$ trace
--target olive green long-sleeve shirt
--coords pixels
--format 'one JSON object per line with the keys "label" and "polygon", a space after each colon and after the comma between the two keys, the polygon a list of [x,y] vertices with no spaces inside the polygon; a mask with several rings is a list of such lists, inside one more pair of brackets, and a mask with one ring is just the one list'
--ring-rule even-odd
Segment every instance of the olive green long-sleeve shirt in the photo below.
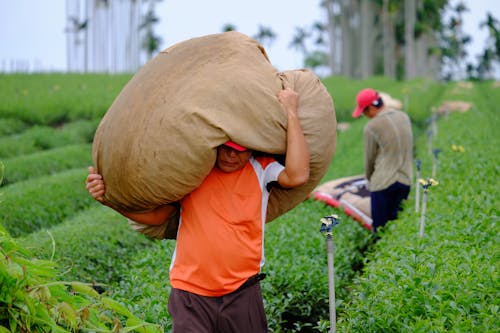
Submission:
{"label": "olive green long-sleeve shirt", "polygon": [[367,123],[364,129],[365,171],[366,177],[369,182],[369,187],[370,191],[379,191],[385,189],[395,182],[399,182],[410,186],[412,182],[413,152],[413,139],[411,126],[411,122],[407,114],[398,110],[390,109],[392,110],[384,110],[379,113]]}

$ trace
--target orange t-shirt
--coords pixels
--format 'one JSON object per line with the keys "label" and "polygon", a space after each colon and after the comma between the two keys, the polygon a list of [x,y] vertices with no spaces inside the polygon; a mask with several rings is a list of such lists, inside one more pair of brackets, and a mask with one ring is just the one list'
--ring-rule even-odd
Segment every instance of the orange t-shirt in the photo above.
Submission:
{"label": "orange t-shirt", "polygon": [[257,274],[264,262],[264,230],[269,193],[265,186],[270,182],[275,181],[284,167],[273,159],[268,157],[251,157],[248,163],[240,170],[226,174],[215,167],[198,187],[181,200],[181,218],[176,243],[176,247],[170,269],[170,278],[172,287],[205,296],[222,296],[235,290],[251,276]]}

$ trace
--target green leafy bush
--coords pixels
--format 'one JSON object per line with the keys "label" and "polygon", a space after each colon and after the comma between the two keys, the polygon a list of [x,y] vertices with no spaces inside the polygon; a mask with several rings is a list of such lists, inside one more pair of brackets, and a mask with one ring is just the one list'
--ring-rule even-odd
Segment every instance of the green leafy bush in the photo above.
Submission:
{"label": "green leafy bush", "polygon": [[149,248],[155,242],[130,228],[125,218],[108,208],[96,203],[92,208],[82,211],[77,215],[49,229],[34,232],[22,238],[18,238],[18,242],[37,254],[37,258],[55,260],[62,269],[66,279],[104,283],[108,285],[119,282],[127,273],[129,269],[129,258],[139,251]]}
{"label": "green leafy bush", "polygon": [[162,332],[161,327],[145,322],[132,314],[126,307],[110,298],[99,294],[92,285],[79,282],[71,282],[59,281],[55,264],[51,261],[32,259],[29,251],[19,246],[0,225],[0,332],[79,332],[83,331],[104,332],[128,331],[145,332]]}
{"label": "green leafy bush", "polygon": [[29,234],[42,228],[47,228],[60,223],[65,219],[74,215],[80,210],[88,207],[94,201],[88,194],[85,188],[84,182],[87,172],[86,168],[66,171],[53,175],[34,179],[30,181],[21,182],[10,185],[4,188],[4,205],[10,208],[0,210],[0,223],[15,237]]}
{"label": "green leafy bush", "polygon": [[21,181],[47,175],[54,174],[73,168],[81,168],[92,164],[91,150],[92,150],[91,144],[79,144],[75,145],[69,145],[33,153],[10,158],[4,160],[6,170],[5,174],[4,185],[10,184]]}
{"label": "green leafy bush", "polygon": [[[368,258],[369,262],[364,273],[355,283],[353,297],[340,318],[341,332],[498,332],[500,328],[498,318],[500,307],[498,287],[499,220],[498,211],[499,188],[497,183],[500,161],[499,138],[491,135],[495,129],[496,110],[485,107],[462,113],[453,113],[438,121],[438,132],[434,134],[433,147],[441,149],[436,177],[440,185],[430,189],[424,237],[419,238],[419,226],[420,216],[411,209],[407,209],[399,220],[390,224],[373,253]],[[422,176],[430,175],[432,168],[432,155],[428,151],[426,137],[418,140],[418,155],[422,161]],[[475,105],[487,105],[489,91],[486,86],[478,85],[472,95]],[[448,89],[446,94],[456,94],[456,89]]]}
{"label": "green leafy bush", "polygon": [[[440,184],[430,192],[425,238],[418,239],[418,214],[413,212],[414,198],[409,201],[399,220],[390,223],[375,246],[371,245],[370,234],[341,212],[341,224],[334,229],[338,331],[349,332],[498,332],[498,233],[498,211],[499,137],[495,134],[498,117],[495,111],[500,101],[500,94],[492,82],[477,84],[471,89],[421,79],[403,82],[377,77],[361,81],[333,77],[323,80],[334,98],[338,121],[350,121],[349,129],[338,132],[337,150],[323,181],[363,172],[362,129],[367,119],[352,120],[351,115],[357,91],[368,86],[384,91],[405,102],[414,125],[416,156],[423,161],[422,175],[427,178],[432,166],[432,157],[428,152],[426,132],[431,111],[445,100],[461,99],[474,102],[473,110],[462,114],[452,114],[438,121],[439,132],[433,142],[434,147],[441,149],[437,177]],[[100,75],[0,75],[0,87],[9,93],[0,96],[0,124],[12,124],[12,130],[0,131],[0,156],[5,159],[8,186],[3,187],[6,209],[0,209],[0,221],[19,238],[19,242],[38,254],[38,259],[56,259],[65,278],[109,283],[105,288],[116,301],[106,300],[107,304],[116,306],[121,325],[125,325],[129,311],[142,314],[141,320],[158,323],[166,332],[172,328],[166,305],[170,289],[168,271],[175,241],[150,241],[130,229],[123,218],[105,207],[98,207],[85,191],[86,161],[85,155],[98,122],[129,77]],[[270,275],[261,283],[271,332],[328,332],[328,283],[325,241],[319,230],[319,218],[332,213],[334,209],[319,202],[307,201],[267,226],[265,272]],[[464,153],[450,148],[453,144],[465,147]],[[13,167],[21,172],[15,176],[10,173]]]}
{"label": "green leafy bush", "polygon": [[59,128],[55,128],[44,126],[34,126],[21,133],[0,138],[0,158],[10,158],[25,154],[29,154],[44,150],[75,144],[91,143],[98,123],[96,120],[82,120],[69,123]]}
{"label": "green leafy bush", "polygon": [[18,118],[7,118],[1,117],[0,120],[0,138],[4,136],[12,135],[23,131],[28,127],[28,125]]}
{"label": "green leafy bush", "polygon": [[117,75],[99,74],[11,74],[7,75],[0,75],[0,113],[1,117],[17,118],[30,125],[59,126],[64,123],[80,119],[97,119],[102,117],[123,87],[133,75],[129,74]]}

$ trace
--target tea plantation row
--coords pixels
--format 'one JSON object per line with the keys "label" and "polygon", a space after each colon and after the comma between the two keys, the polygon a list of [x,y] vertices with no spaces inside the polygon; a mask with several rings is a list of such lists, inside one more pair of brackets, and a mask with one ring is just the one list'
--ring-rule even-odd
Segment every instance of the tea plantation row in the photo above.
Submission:
{"label": "tea plantation row", "polygon": [[[417,139],[417,157],[422,162],[422,178],[431,177],[434,153],[438,161],[435,178],[440,184],[429,188],[423,238],[419,233],[421,214],[415,212],[415,192],[400,220],[390,224],[381,240],[367,257],[367,263],[362,274],[353,285],[353,296],[339,322],[343,332],[500,332],[500,287],[498,278],[500,233],[498,210],[500,206],[500,191],[498,180],[500,168],[500,138],[496,132],[499,118],[496,107],[500,101],[499,90],[490,83],[481,83],[468,88],[448,87],[443,97],[449,99],[468,100],[473,103],[472,109],[464,113],[455,112],[439,118],[430,140],[424,135]],[[429,141],[432,145],[432,154],[429,153]]]}
{"label": "tea plantation row", "polygon": [[[169,290],[168,271],[174,241],[152,241],[131,230],[123,217],[91,200],[84,190],[86,166],[91,164],[91,141],[95,127],[129,76],[71,75],[8,75],[0,77],[0,86],[8,93],[0,97],[0,159],[5,165],[5,180],[0,190],[3,194],[0,213],[0,222],[16,239],[21,246],[29,248],[37,257],[56,261],[62,269],[60,279],[104,283],[105,292],[148,322],[161,324],[164,331],[169,331],[171,326],[166,307]],[[434,145],[442,147],[438,177],[441,184],[430,192],[427,236],[420,240],[416,234],[418,218],[409,205],[400,220],[392,224],[373,249],[369,233],[344,215],[335,232],[335,263],[339,330],[346,332],[403,331],[464,331],[469,328],[496,329],[493,313],[498,312],[497,289],[492,289],[498,269],[486,270],[484,259],[495,263],[491,250],[499,250],[491,240],[496,240],[498,193],[490,198],[490,205],[452,206],[481,193],[484,200],[496,192],[492,185],[485,188],[482,181],[468,180],[467,191],[458,185],[468,179],[467,170],[476,170],[469,163],[482,155],[483,173],[494,179],[498,174],[498,159],[486,160],[486,152],[471,153],[469,145],[481,146],[486,136],[495,137],[492,125],[496,119],[490,94],[495,92],[490,83],[479,86],[459,98],[474,99],[476,110],[440,120]],[[265,272],[269,274],[262,284],[270,330],[274,332],[299,332],[326,331],[328,326],[328,280],[324,239],[319,230],[319,219],[334,212],[331,208],[315,201],[307,201],[267,226]],[[417,154],[427,171],[431,160],[427,152],[426,127],[431,108],[450,96],[453,86],[423,80],[401,83],[383,78],[373,78],[363,83],[335,77],[323,80],[334,99],[338,120],[348,120],[356,91],[370,85],[409,102],[417,140]],[[350,129],[339,133],[337,151],[324,180],[362,173],[362,130],[365,120],[352,122]],[[480,270],[467,275],[471,280],[483,284],[467,293],[477,302],[464,305],[461,298],[448,298],[449,294],[465,289],[462,281],[451,284],[449,279],[433,283],[460,269],[453,250],[463,255],[472,239],[480,234],[486,245],[485,255],[469,257],[470,269]],[[436,228],[434,221],[449,221],[467,214],[477,214],[483,217],[470,229],[478,232],[469,238],[453,233],[461,228],[452,228],[454,222],[446,222],[449,228]],[[466,153],[452,155],[443,145],[455,142],[466,147]],[[449,299],[457,304],[456,308],[483,313],[479,316],[458,316]],[[436,211],[437,194],[446,187],[443,211]],[[460,169],[445,158],[458,156],[464,161]],[[448,185],[441,176],[448,169],[455,171]],[[462,138],[478,130],[482,135],[469,142]],[[433,266],[433,281],[421,272]],[[442,250],[443,239],[448,239],[450,251]],[[476,123],[474,115],[479,109],[483,120]],[[429,293],[438,284],[438,297]],[[401,275],[399,279],[388,279],[388,274]]]}

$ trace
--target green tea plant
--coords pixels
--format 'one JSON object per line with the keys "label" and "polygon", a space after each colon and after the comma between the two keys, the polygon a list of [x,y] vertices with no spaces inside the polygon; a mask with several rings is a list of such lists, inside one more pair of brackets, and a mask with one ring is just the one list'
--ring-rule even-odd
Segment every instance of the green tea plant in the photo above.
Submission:
{"label": "green tea plant", "polygon": [[0,332],[75,332],[87,331],[102,332],[162,332],[161,326],[148,323],[133,315],[125,306],[104,295],[100,295],[93,287],[93,285],[79,282],[57,281],[57,269],[53,262],[45,260],[32,259],[29,252],[17,244],[1,226],[0,229]]}
{"label": "green tea plant", "polygon": [[[58,272],[53,261],[33,259],[30,252],[18,244],[0,224],[0,332],[78,332],[82,331],[107,332],[163,332],[161,326],[148,323],[133,314],[123,305],[105,295],[100,295],[95,289],[95,285],[75,281],[69,282],[57,280]],[[3,177],[3,165],[0,161],[0,185]]]}
{"label": "green tea plant", "polygon": [[4,185],[10,184],[25,180],[32,179],[42,176],[54,174],[73,168],[80,168],[92,164],[91,151],[91,144],[85,144],[68,145],[61,147],[51,149],[9,158],[4,160],[6,170],[4,182]]}
{"label": "green tea plant", "polygon": [[25,131],[14,135],[8,136],[0,137],[0,158],[9,158],[25,154],[29,154],[44,150],[75,144],[91,143],[93,138],[94,133],[98,123],[96,120],[81,120],[69,123],[59,128],[55,128],[44,126],[37,126],[31,127]]}
{"label": "green tea plant", "polygon": [[66,279],[104,283],[108,285],[119,282],[127,273],[129,269],[129,261],[123,258],[130,258],[137,252],[147,249],[156,243],[130,228],[125,218],[112,210],[96,203],[88,209],[82,211],[73,217],[67,219],[50,229],[33,232],[16,240],[22,245],[37,254],[37,258],[56,261],[63,272]]}
{"label": "green tea plant", "polygon": [[0,118],[10,118],[19,119],[30,125],[59,126],[67,122],[82,119],[97,119],[102,117],[120,91],[132,76],[131,74],[114,75],[102,74],[55,74],[18,74],[0,75],[0,114]]}
{"label": "green tea plant", "polygon": [[[375,250],[368,257],[364,272],[353,284],[353,297],[339,321],[342,332],[497,332],[500,328],[498,317],[500,307],[498,285],[499,222],[498,211],[499,190],[497,183],[499,159],[498,136],[494,135],[497,114],[495,109],[482,108],[490,91],[487,87],[480,85],[472,92],[473,102],[479,107],[464,113],[454,113],[445,118],[439,120],[439,135],[434,139],[435,146],[441,148],[439,186],[434,189],[426,212],[426,233],[424,238],[418,237],[418,221],[413,210],[406,209],[399,220],[389,224]],[[433,154],[428,154],[424,138],[420,137],[417,142],[417,153],[422,159],[422,175],[431,175]]]}
{"label": "green tea plant", "polygon": [[27,129],[28,125],[20,119],[18,118],[13,118],[15,117],[8,118],[0,117],[0,137],[11,135],[21,132]]}
{"label": "green tea plant", "polygon": [[11,208],[0,210],[0,223],[15,237],[26,235],[42,228],[47,228],[58,224],[66,218],[73,216],[78,211],[88,207],[93,201],[86,191],[84,182],[87,172],[86,168],[68,170],[54,175],[41,177],[28,181],[20,182],[10,185],[4,188],[4,204]]}
{"label": "green tea plant", "polygon": [[[338,212],[343,222],[335,230],[335,267],[337,326],[341,332],[493,332],[498,329],[498,237],[498,188],[495,181],[499,172],[496,106],[500,103],[498,89],[490,82],[475,85],[470,89],[421,79],[403,82],[382,78],[355,81],[333,76],[324,80],[327,89],[333,95],[338,121],[351,121],[349,129],[337,132],[337,150],[323,181],[363,173],[362,129],[367,119],[351,120],[357,90],[370,86],[409,103],[408,111],[413,122],[417,158],[422,159],[422,178],[431,176],[432,158],[426,149],[425,134],[430,113],[442,100],[467,99],[475,102],[472,110],[438,118],[439,132],[433,139],[434,148],[441,148],[438,179],[441,185],[434,189],[427,208],[425,237],[418,238],[418,214],[406,207],[399,220],[390,223],[377,243],[372,245],[371,234],[344,214],[320,202],[308,200],[267,226],[265,271],[269,276],[261,282],[270,332],[327,332],[329,324],[327,251],[317,223],[320,218]],[[92,200],[85,190],[86,167],[90,160],[90,145],[95,128],[129,77],[127,75],[0,75],[0,88],[9,93],[0,95],[0,156],[6,163],[5,209],[0,209],[0,223],[15,236],[16,247],[37,254],[35,261],[48,263],[54,273],[45,281],[57,285],[51,295],[66,292],[86,298],[99,315],[104,310],[106,320],[102,330],[129,331],[135,326],[127,318],[161,325],[149,328],[170,331],[171,323],[167,310],[167,301],[170,290],[168,271],[176,241],[152,241],[131,230],[124,218]],[[69,283],[58,283],[62,279],[104,291],[106,295],[79,295]],[[60,315],[55,322],[67,330],[69,326]],[[81,308],[66,300],[75,310]]]}

